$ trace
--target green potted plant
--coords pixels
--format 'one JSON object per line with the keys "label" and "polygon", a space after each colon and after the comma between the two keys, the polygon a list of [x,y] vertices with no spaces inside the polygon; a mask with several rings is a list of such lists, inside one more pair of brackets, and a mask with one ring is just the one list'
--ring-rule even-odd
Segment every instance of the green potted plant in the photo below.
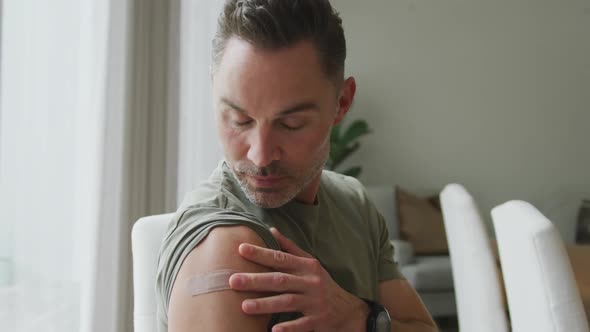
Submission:
{"label": "green potted plant", "polygon": [[338,172],[342,174],[358,178],[362,172],[362,168],[359,166],[354,166],[341,171],[339,169],[343,161],[359,149],[360,145],[359,139],[371,132],[366,120],[357,119],[350,124],[346,129],[343,129],[341,123],[333,127],[331,131],[330,142],[331,146],[329,158],[326,164],[326,169]]}

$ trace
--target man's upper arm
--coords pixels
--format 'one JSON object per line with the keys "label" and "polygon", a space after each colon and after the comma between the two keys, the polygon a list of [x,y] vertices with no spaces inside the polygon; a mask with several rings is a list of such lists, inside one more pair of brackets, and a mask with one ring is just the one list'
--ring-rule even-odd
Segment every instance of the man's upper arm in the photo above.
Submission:
{"label": "man's upper arm", "polygon": [[379,287],[379,302],[386,308],[390,315],[391,319],[402,323],[423,323],[427,326],[435,327],[435,324],[420,298],[410,283],[404,279],[394,279],[380,282]]}
{"label": "man's upper arm", "polygon": [[189,294],[186,289],[186,280],[195,275],[223,269],[229,269],[244,272],[268,272],[269,269],[243,259],[238,253],[238,248],[241,243],[249,243],[260,246],[267,247],[261,238],[252,230],[245,226],[232,226],[228,227],[215,227],[209,234],[196,248],[192,250],[182,264],[173,286],[168,309],[168,332],[216,331],[265,331],[271,315],[249,316],[243,313],[241,309],[241,304],[244,299],[260,297],[264,294],[247,292],[238,292],[231,290],[222,290],[196,296]]}

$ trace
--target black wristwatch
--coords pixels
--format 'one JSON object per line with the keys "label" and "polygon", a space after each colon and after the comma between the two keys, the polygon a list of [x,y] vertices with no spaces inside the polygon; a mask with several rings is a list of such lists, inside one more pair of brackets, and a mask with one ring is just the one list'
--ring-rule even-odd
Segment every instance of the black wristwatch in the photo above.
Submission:
{"label": "black wristwatch", "polygon": [[367,320],[366,331],[369,332],[391,332],[391,319],[386,309],[380,304],[371,300],[363,299],[368,305],[370,310]]}

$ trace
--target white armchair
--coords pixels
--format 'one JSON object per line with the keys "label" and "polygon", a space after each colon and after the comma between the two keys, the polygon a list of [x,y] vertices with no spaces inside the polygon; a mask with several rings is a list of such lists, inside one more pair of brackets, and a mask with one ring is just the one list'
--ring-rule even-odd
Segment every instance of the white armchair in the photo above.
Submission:
{"label": "white armchair", "polygon": [[132,231],[133,278],[134,296],[134,332],[157,332],[157,325],[155,287],[158,255],[159,249],[168,225],[174,214],[163,214],[141,218],[134,225]]}
{"label": "white armchair", "polygon": [[531,204],[521,201],[512,201],[492,209],[492,215],[496,233],[500,258],[509,307],[513,331],[518,332],[536,331],[541,332],[588,332],[589,328],[568,256],[562,240],[555,226]]}
{"label": "white armchair", "polygon": [[503,297],[498,270],[485,226],[474,199],[464,187],[458,184],[449,184],[442,191],[440,197],[451,261],[457,305],[457,311],[459,326],[462,331],[495,332],[508,332],[508,323],[503,302]]}

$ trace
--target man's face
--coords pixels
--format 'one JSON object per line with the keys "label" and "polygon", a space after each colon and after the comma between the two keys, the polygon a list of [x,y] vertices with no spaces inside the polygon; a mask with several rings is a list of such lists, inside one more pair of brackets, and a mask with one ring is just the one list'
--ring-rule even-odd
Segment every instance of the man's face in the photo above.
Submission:
{"label": "man's face", "polygon": [[249,199],[255,204],[264,208],[273,208],[281,206],[295,198],[308,203],[313,202],[319,181],[319,176],[329,153],[329,135],[332,125],[341,119],[349,105],[343,111],[341,94],[323,72],[316,50],[311,42],[301,42],[289,48],[271,51],[258,49],[247,42],[233,37],[228,43],[213,78],[213,89],[218,132],[223,145],[227,162]]}

